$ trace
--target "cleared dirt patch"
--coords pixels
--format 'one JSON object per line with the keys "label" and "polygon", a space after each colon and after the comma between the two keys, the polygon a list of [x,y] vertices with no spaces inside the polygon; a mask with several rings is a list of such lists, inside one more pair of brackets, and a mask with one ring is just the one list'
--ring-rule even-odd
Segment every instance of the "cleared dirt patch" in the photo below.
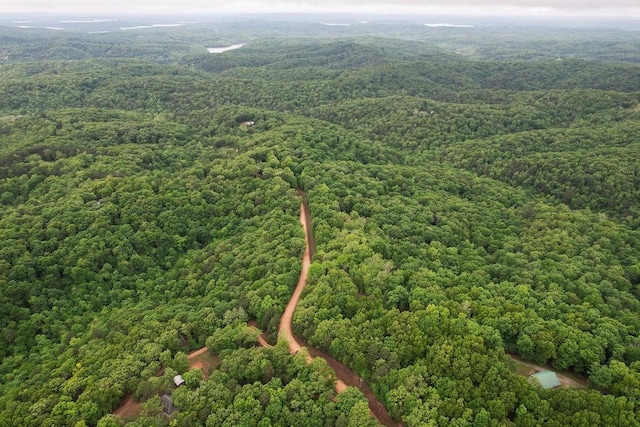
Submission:
{"label": "cleared dirt patch", "polygon": [[[192,352],[188,355],[189,369],[202,369],[205,380],[210,374],[210,373],[220,365],[220,360],[218,356],[211,355],[206,347]],[[132,421],[138,419],[140,412],[141,402],[139,402],[134,399],[132,393],[123,397],[120,404],[113,413],[117,416],[125,421]],[[158,372],[158,375],[162,375],[163,369]]]}
{"label": "cleared dirt patch", "polygon": [[588,389],[588,378],[568,372],[557,371],[549,366],[543,366],[524,361],[514,354],[507,354],[516,364],[516,372],[518,375],[529,376],[542,371],[550,371],[555,372],[560,382],[562,387],[567,387],[571,388],[584,389]]}
{"label": "cleared dirt patch", "polygon": [[215,355],[211,355],[207,348],[204,347],[191,353],[188,356],[189,370],[198,369],[202,369],[205,380],[210,375],[212,371],[216,369],[220,364],[220,360],[219,356]]}
{"label": "cleared dirt patch", "polygon": [[120,405],[114,412],[114,414],[125,421],[132,421],[138,418],[140,413],[141,402],[135,401],[132,394],[130,394],[124,397]]}

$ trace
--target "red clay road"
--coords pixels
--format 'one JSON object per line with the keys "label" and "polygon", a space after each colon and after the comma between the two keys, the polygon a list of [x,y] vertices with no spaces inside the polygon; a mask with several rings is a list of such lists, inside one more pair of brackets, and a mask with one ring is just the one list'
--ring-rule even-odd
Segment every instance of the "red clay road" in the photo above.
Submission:
{"label": "red clay road", "polygon": [[[304,229],[306,246],[302,261],[302,268],[297,285],[281,319],[279,326],[279,338],[285,339],[288,343],[291,354],[295,354],[303,347],[307,348],[309,352],[307,363],[311,362],[314,357],[323,357],[336,373],[337,377],[335,388],[338,394],[349,386],[358,388],[368,400],[370,410],[374,417],[383,425],[389,427],[403,426],[402,424],[393,420],[382,403],[377,399],[368,385],[363,379],[344,365],[319,349],[307,345],[292,332],[292,317],[306,283],[308,272],[315,247],[314,237],[311,228],[311,215],[303,191],[297,193],[302,197],[303,201],[301,206],[300,221]],[[115,414],[122,417],[128,415],[128,411],[139,410],[140,403],[134,402],[130,395],[128,400],[116,410]],[[204,347],[189,354],[187,358],[192,359],[206,352],[208,348]],[[266,347],[272,347],[261,334],[258,339],[261,346]],[[254,322],[249,322],[249,326],[256,326]]]}
{"label": "red clay road", "polygon": [[[297,193],[304,199],[301,206],[300,221],[304,230],[306,247],[303,256],[301,273],[296,287],[291,298],[286,307],[279,325],[279,337],[288,341],[290,353],[295,354],[304,346],[310,351],[306,361],[310,363],[314,357],[323,357],[336,372],[337,378],[335,388],[337,393],[341,392],[348,386],[356,387],[364,394],[368,401],[371,412],[380,423],[386,426],[401,426],[402,424],[394,421],[389,415],[384,406],[374,395],[367,383],[360,377],[344,365],[320,350],[306,344],[300,338],[296,337],[292,330],[292,317],[306,283],[309,269],[315,247],[315,243],[311,226],[311,215],[303,191]],[[261,345],[267,344],[260,341]]]}

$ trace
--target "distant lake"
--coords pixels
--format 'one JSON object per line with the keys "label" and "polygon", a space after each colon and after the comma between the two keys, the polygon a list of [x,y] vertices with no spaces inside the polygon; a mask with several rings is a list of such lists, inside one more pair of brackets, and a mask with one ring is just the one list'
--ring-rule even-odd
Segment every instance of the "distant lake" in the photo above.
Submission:
{"label": "distant lake", "polygon": [[221,53],[230,50],[238,49],[244,46],[245,44],[243,43],[241,44],[235,44],[225,47],[211,47],[206,50],[210,53]]}
{"label": "distant lake", "polygon": [[437,28],[438,27],[457,28],[472,28],[475,26],[471,25],[456,24],[444,23],[436,23],[432,24],[424,24],[428,27],[433,27]]}
{"label": "distant lake", "polygon": [[126,30],[145,29],[152,28],[173,27],[179,27],[184,25],[184,23],[176,23],[172,24],[160,24],[144,25],[128,27],[121,27],[118,29],[122,30]]}

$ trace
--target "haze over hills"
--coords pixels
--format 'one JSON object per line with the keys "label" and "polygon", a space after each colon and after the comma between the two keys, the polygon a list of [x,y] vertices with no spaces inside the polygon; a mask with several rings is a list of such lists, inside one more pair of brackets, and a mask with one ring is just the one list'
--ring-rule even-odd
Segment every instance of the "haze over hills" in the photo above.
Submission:
{"label": "haze over hills", "polygon": [[[426,16],[335,15],[273,14],[254,15],[179,15],[175,16],[57,15],[6,15],[0,18],[0,32],[5,40],[0,46],[0,61],[43,59],[78,59],[92,57],[134,57],[175,62],[187,53],[205,53],[207,48],[220,47],[272,38],[308,37],[319,38],[376,37],[413,41],[423,45],[439,47],[446,52],[473,59],[543,59],[576,58],[637,62],[636,52],[640,45],[640,31],[630,31],[640,21],[623,19],[599,21],[583,18],[538,21],[536,17],[506,17],[498,18],[430,15]],[[12,54],[12,44],[32,42],[30,49],[22,49],[19,56]],[[55,45],[50,45],[49,40],[57,40]]]}
{"label": "haze over hills", "polygon": [[441,14],[402,14],[340,13],[316,13],[312,14],[298,13],[247,13],[239,14],[217,13],[144,14],[94,13],[0,13],[0,23],[7,26],[22,27],[29,27],[35,24],[75,31],[92,30],[113,30],[122,28],[167,23],[190,25],[214,23],[240,23],[250,21],[265,21],[277,23],[332,23],[375,26],[381,24],[412,25],[437,24],[468,25],[483,27],[538,27],[610,29],[640,30],[639,18],[624,15],[608,17],[588,16],[538,16],[529,14],[500,16]]}

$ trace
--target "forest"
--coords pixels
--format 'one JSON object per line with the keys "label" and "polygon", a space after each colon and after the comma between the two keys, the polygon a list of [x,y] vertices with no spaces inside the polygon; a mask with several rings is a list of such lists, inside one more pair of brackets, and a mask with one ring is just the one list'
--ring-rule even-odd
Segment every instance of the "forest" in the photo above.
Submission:
{"label": "forest", "polygon": [[[189,26],[100,33],[17,28],[0,22],[0,228],[0,426],[379,426],[358,386],[335,391],[336,373],[322,357],[306,363],[306,350],[293,355],[278,334],[279,321],[301,273],[306,236],[299,222],[302,197],[310,208],[315,247],[305,290],[292,318],[297,337],[345,365],[368,384],[397,426],[638,426],[640,415],[640,31],[511,27],[438,28],[398,21],[334,27],[299,21],[205,22]],[[529,379],[519,360],[574,377],[581,386],[546,389]],[[189,354],[206,346],[207,365],[194,368]],[[115,414],[128,398],[140,406],[135,416]],[[206,47],[245,44],[223,53],[207,53]],[[168,415],[161,399],[170,394],[176,409]],[[186,384],[176,388],[172,378],[180,373]]]}

